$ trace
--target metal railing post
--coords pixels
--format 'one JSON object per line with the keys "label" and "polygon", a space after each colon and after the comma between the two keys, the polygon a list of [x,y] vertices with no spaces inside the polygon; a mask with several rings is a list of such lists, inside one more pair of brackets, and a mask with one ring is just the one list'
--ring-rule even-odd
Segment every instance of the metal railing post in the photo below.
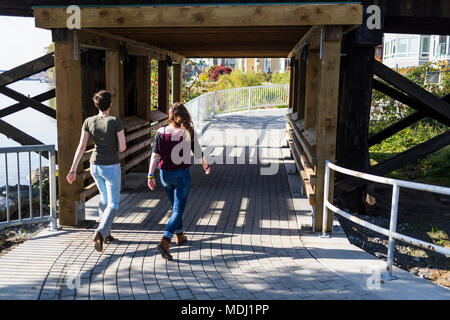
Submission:
{"label": "metal railing post", "polygon": [[250,112],[251,108],[251,97],[252,99],[251,92],[251,88],[246,89],[248,90],[248,112]]}
{"label": "metal railing post", "polygon": [[212,97],[212,118],[214,118],[215,114],[215,103],[216,97],[216,93],[214,90]]}
{"label": "metal railing post", "polygon": [[49,173],[50,203],[50,215],[52,218],[51,226],[52,230],[57,230],[57,219],[56,196],[57,198],[56,189],[56,183],[55,154],[55,150],[54,145],[53,147],[49,152],[50,163],[49,164]]}
{"label": "metal railing post", "polygon": [[323,211],[323,216],[322,233],[321,237],[325,237],[326,238],[331,237],[326,233],[328,222],[328,215],[327,211],[328,207],[327,206],[329,195],[329,185],[330,169],[328,165],[330,161],[326,160],[325,163],[325,173],[324,190]]}
{"label": "metal railing post", "polygon": [[[391,233],[396,232],[397,220],[398,209],[399,191],[399,187],[397,184],[393,184],[392,198],[391,207],[390,226],[389,231]],[[387,272],[384,277],[387,280],[393,280],[398,278],[392,275],[392,271],[393,261],[395,249],[395,239],[390,234],[389,239],[389,243],[387,259],[386,270]]]}

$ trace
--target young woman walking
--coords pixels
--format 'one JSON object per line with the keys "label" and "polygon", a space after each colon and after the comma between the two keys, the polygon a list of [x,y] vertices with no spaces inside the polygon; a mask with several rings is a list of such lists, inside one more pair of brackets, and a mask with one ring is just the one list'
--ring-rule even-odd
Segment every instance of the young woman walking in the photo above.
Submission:
{"label": "young woman walking", "polygon": [[160,170],[160,181],[172,205],[172,213],[161,240],[157,247],[163,258],[169,261],[173,259],[170,253],[170,244],[174,234],[178,246],[188,241],[183,232],[182,215],[185,208],[191,185],[191,177],[190,172],[191,160],[190,151],[194,152],[194,157],[198,159],[202,158],[202,165],[206,174],[210,174],[210,169],[204,157],[194,131],[190,114],[183,104],[177,102],[169,109],[169,125],[158,130],[155,136],[148,174],[148,185],[151,190],[154,190],[156,185],[154,173],[157,163]]}
{"label": "young woman walking", "polygon": [[72,166],[67,176],[67,180],[71,185],[76,179],[76,169],[85,150],[90,135],[94,139],[95,147],[90,159],[90,172],[95,181],[100,194],[99,209],[100,223],[95,233],[93,238],[95,249],[101,252],[103,249],[103,242],[108,243],[115,239],[110,235],[111,225],[119,206],[120,196],[121,174],[118,152],[124,152],[126,149],[126,142],[124,132],[120,118],[108,115],[112,105],[110,92],[103,90],[96,93],[93,98],[95,106],[99,112],[96,116],[89,117],[84,121],[79,144],[75,154]]}

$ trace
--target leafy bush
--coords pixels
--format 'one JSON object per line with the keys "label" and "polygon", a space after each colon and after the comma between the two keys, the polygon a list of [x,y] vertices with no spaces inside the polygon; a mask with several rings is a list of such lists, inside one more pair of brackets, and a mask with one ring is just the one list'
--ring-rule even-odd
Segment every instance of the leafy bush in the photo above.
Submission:
{"label": "leafy bush", "polygon": [[289,84],[290,80],[290,73],[288,72],[285,72],[281,73],[277,73],[273,74],[271,78],[271,82],[274,84]]}
{"label": "leafy bush", "polygon": [[232,68],[228,66],[225,67],[222,65],[214,67],[214,70],[208,79],[212,81],[217,81],[220,75],[224,75],[229,74],[232,72]]}
{"label": "leafy bush", "polygon": [[[432,62],[428,62],[420,66],[409,69],[405,77],[409,79],[426,90],[440,97],[446,94],[450,91],[450,70],[448,61],[444,61]],[[373,91],[370,120],[379,121],[387,121],[391,123],[404,117],[415,111],[407,106],[375,90]],[[440,83],[430,83],[427,79],[428,72],[435,72],[437,71],[441,72],[441,79]],[[430,124],[437,125],[436,121],[427,118],[426,122]]]}
{"label": "leafy bush", "polygon": [[255,72],[253,71],[245,73],[236,69],[233,73],[222,75],[220,76],[215,87],[211,88],[211,91],[215,91],[228,89],[241,87],[258,86],[265,82],[266,78],[263,73]]}

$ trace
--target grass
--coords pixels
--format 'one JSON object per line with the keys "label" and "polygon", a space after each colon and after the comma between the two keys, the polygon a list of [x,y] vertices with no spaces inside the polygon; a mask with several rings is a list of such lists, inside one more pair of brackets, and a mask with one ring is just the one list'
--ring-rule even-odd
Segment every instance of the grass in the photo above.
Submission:
{"label": "grass", "polygon": [[[406,166],[389,173],[387,176],[392,178],[450,187],[450,146],[447,146],[435,152]],[[409,127],[386,139],[380,143],[371,147],[369,151],[369,155],[371,160],[371,165],[375,165],[432,138],[446,131],[449,127],[443,127],[427,124],[423,124],[419,122],[416,126]],[[376,123],[371,126],[371,133],[376,132],[387,125],[384,123]]]}

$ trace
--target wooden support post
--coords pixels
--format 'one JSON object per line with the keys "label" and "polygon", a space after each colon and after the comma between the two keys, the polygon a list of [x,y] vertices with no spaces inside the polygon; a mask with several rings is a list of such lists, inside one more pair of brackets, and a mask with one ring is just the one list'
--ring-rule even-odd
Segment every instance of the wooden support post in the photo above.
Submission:
{"label": "wooden support post", "polygon": [[172,78],[173,84],[173,102],[182,102],[182,80],[183,82],[182,75],[182,63],[175,63],[173,66],[173,80]]}
{"label": "wooden support post", "polygon": [[298,63],[298,85],[296,90],[297,92],[297,101],[296,105],[297,105],[296,109],[297,113],[296,119],[297,123],[304,119],[305,109],[305,99],[306,77],[306,53],[307,47],[302,47],[304,48],[300,51]]}
{"label": "wooden support post", "polygon": [[[340,55],[342,32],[342,26],[324,26],[323,31],[322,55],[320,63],[320,75],[317,120],[317,141],[316,145],[317,151],[317,175],[315,215],[313,225],[315,231],[322,231],[323,209],[324,186],[325,164],[325,160],[329,160],[333,162],[335,160],[336,140],[337,119],[338,109],[339,83]],[[333,176],[331,173],[330,178],[329,201],[333,203]],[[331,232],[332,222],[332,212],[329,213],[327,232]]]}
{"label": "wooden support post", "polygon": [[300,62],[297,55],[294,55],[294,65],[292,69],[293,74],[292,95],[292,117],[295,122],[297,119],[298,102],[299,84],[299,66]]}
{"label": "wooden support post", "polygon": [[168,113],[169,107],[169,80],[168,65],[166,60],[158,60],[158,108],[161,112]]}
{"label": "wooden support post", "polygon": [[291,57],[290,64],[290,73],[289,92],[289,108],[288,112],[292,114],[294,102],[294,86],[295,68],[295,60],[292,58]]}
{"label": "wooden support post", "polygon": [[[65,178],[69,171],[77,148],[81,132],[82,118],[82,107],[81,56],[79,48],[74,47],[74,32],[69,30],[68,42],[55,42],[55,61],[56,83],[56,101],[57,105],[56,109],[58,145],[59,187],[59,221],[61,225],[70,226],[76,226],[84,217],[84,201],[78,194],[84,188],[82,179],[78,179],[70,185]],[[74,54],[78,51],[78,59],[74,59]]]}
{"label": "wooden support post", "polygon": [[[374,31],[357,29],[346,35],[343,44],[343,51],[346,55],[342,60],[340,77],[341,81],[339,108],[336,159],[337,164],[350,169],[365,172],[370,165],[368,139],[370,111],[373,86],[372,82],[373,76],[374,49],[379,40],[372,35]],[[338,198],[342,208],[363,214],[366,210],[367,191],[373,193],[371,189],[361,189],[351,193],[346,192],[336,184],[344,175],[336,174],[335,188],[335,198]],[[361,38],[361,33],[365,35],[364,42]],[[370,39],[370,44],[365,43]]]}
{"label": "wooden support post", "polygon": [[[150,86],[151,68],[149,64],[149,58],[146,56],[136,56],[137,61],[136,68],[137,104],[137,117],[150,121],[151,120],[150,116],[151,108]],[[149,159],[140,162],[136,167],[136,171],[143,172],[148,172]],[[136,143],[150,139],[149,133],[147,136],[142,137],[142,139],[137,140]],[[150,146],[149,146],[142,149],[142,154],[150,151]]]}
{"label": "wooden support post", "polygon": [[111,115],[120,117],[122,120],[125,115],[124,96],[124,67],[120,60],[120,55],[119,50],[107,50],[106,53],[106,89],[112,92],[112,104]]}
{"label": "wooden support post", "polygon": [[320,63],[319,50],[309,50],[307,61],[306,70],[306,77],[305,100],[304,127],[305,131],[315,126],[316,126],[318,103],[318,98],[320,75]]}

